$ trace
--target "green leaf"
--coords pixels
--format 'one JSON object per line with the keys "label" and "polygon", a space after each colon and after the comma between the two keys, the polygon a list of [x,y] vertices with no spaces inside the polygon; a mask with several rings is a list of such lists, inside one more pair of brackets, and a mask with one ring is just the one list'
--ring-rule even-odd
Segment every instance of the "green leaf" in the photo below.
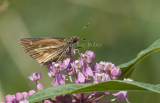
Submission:
{"label": "green leaf", "polygon": [[39,91],[36,93],[28,97],[27,99],[29,102],[29,103],[41,101],[45,99],[50,98],[54,96],[62,95],[66,94],[81,93],[92,92],[101,91],[105,92],[104,91],[108,92],[107,91],[121,90],[132,91],[150,91],[158,93],[160,93],[160,86],[159,84],[157,85],[150,84],[137,82],[124,81],[118,80],[110,80],[112,81],[107,81],[95,84],[96,83],[92,83],[76,84],[68,84],[56,86],[52,87]]}
{"label": "green leaf", "polygon": [[138,54],[136,58],[126,63],[122,64],[117,67],[120,67],[122,72],[122,73],[120,77],[120,79],[126,78],[129,77],[134,70],[134,66],[137,64],[146,57],[154,52],[159,51],[160,49],[160,39],[156,41],[150,46],[146,49],[142,51]]}

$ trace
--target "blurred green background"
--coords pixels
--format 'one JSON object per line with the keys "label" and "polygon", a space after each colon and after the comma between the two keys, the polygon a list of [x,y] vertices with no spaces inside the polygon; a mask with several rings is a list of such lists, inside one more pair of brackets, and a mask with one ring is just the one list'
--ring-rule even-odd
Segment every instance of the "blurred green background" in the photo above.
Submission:
{"label": "blurred green background", "polygon": [[[103,61],[110,61],[117,65],[127,62],[132,59],[136,57],[137,53],[146,48],[150,45],[156,40],[160,38],[160,0],[8,0],[8,7],[7,6],[7,2],[3,8],[4,8],[7,7],[2,13],[0,10],[0,79],[0,101],[3,101],[4,96],[7,94],[14,94],[17,92],[29,91],[31,89],[35,89],[35,83],[31,83],[28,79],[28,76],[32,74],[32,72],[42,72],[42,79],[41,81],[45,87],[51,86],[52,80],[48,78],[47,74],[47,70],[45,66],[41,66],[34,60],[26,54],[20,44],[20,39],[28,37],[72,37],[76,35],[87,23],[90,23],[89,27],[79,34],[79,38],[85,38],[103,46],[97,47],[93,47],[92,49],[96,54],[96,62]],[[148,57],[136,66],[136,69],[131,77],[133,79],[136,81],[150,83],[160,83],[160,52],[157,52]],[[133,103],[160,103],[160,95],[155,93],[147,92],[138,92],[129,92],[129,100]],[[3,5],[2,0],[0,0],[0,5]]]}

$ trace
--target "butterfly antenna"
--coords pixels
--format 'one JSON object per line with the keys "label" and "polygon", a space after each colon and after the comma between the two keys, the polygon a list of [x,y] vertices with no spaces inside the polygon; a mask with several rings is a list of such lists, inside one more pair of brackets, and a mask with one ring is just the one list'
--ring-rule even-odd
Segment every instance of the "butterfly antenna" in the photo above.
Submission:
{"label": "butterfly antenna", "polygon": [[83,27],[79,33],[77,33],[77,35],[81,33],[81,32],[89,26],[89,23],[87,24]]}

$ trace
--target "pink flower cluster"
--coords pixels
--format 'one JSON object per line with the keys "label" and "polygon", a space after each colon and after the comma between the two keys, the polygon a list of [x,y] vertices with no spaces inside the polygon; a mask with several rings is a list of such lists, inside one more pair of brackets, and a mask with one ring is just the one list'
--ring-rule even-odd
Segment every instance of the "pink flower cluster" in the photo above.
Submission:
{"label": "pink flower cluster", "polygon": [[[68,58],[62,61],[54,62],[52,62],[52,64],[48,66],[49,70],[48,75],[49,77],[54,78],[53,83],[52,81],[53,86],[61,85],[62,84],[66,84],[66,80],[68,83],[68,81],[73,84],[74,83],[78,84],[79,83],[90,83],[88,82],[98,83],[103,81],[114,80],[118,79],[121,74],[121,69],[117,67],[113,64],[110,62],[104,62],[102,61],[98,63],[95,64],[97,65],[92,65],[93,61],[95,58],[95,53],[91,51],[87,51],[83,54],[82,52],[80,55],[81,56],[77,58],[79,59],[74,59]],[[98,101],[110,94],[112,94],[109,92],[93,92],[88,94],[82,93],[66,95],[55,96],[55,100],[50,99],[44,100],[41,102],[46,103],[98,103]],[[121,91],[117,93],[114,93],[111,95],[116,96],[116,97],[108,101],[102,102],[104,103],[108,103],[116,101],[121,101],[124,99],[129,103],[128,99],[127,98],[127,91]],[[44,89],[43,85],[39,82],[40,77],[41,79],[41,75],[38,71],[38,73],[34,73],[28,78],[32,81],[34,81],[36,82],[36,86],[38,91]],[[18,103],[13,100],[8,103]],[[8,97],[10,96],[6,96],[6,98],[7,102],[9,100]],[[24,98],[18,99],[19,101],[26,98],[22,97]],[[130,79],[125,79],[126,81],[130,81]],[[25,100],[23,103],[27,103]]]}
{"label": "pink flower cluster", "polygon": [[9,95],[11,94],[6,95],[5,99],[5,103],[17,103],[31,95],[37,92],[35,90],[31,90],[27,93],[28,92],[23,92],[21,93],[19,92],[14,95]]}
{"label": "pink flower cluster", "polygon": [[[113,80],[118,79],[118,78],[121,74],[121,70],[113,64],[109,62],[105,62],[101,61],[100,63],[96,63],[96,65],[91,65],[94,59],[95,59],[95,55],[94,52],[90,51],[86,51],[86,53],[84,54],[81,53],[79,58],[77,60],[68,58],[62,62],[54,62],[48,67],[50,71],[48,74],[49,77],[53,77],[54,79],[53,83],[51,83],[55,86],[63,84],[65,84],[65,81],[68,80],[72,83],[87,83],[93,80],[95,84],[96,83],[109,80]],[[69,79],[67,78],[68,76],[69,78]]]}

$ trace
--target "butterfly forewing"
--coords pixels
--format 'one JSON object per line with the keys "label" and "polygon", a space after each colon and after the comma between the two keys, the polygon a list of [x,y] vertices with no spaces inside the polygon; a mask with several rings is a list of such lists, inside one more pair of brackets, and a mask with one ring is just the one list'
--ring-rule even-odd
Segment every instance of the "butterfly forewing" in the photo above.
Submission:
{"label": "butterfly forewing", "polygon": [[22,46],[29,55],[35,59],[41,64],[44,65],[48,65],[52,63],[50,62],[57,61],[59,59],[61,59],[66,53],[70,45],[69,42],[66,41],[69,39],[61,38],[24,38],[26,39],[21,39],[21,44]]}

